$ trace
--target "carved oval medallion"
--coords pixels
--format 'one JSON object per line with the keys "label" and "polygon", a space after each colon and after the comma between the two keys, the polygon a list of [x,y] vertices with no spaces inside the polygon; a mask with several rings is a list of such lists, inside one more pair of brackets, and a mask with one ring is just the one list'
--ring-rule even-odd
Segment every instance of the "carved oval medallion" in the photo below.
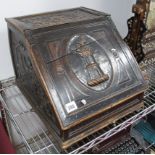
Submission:
{"label": "carved oval medallion", "polygon": [[86,87],[90,89],[97,90],[104,90],[110,83],[112,76],[112,66],[108,57],[104,49],[99,43],[99,42],[89,35],[85,34],[80,34],[82,35],[77,35],[73,36],[69,42],[68,47],[68,58],[67,56],[68,65],[75,75],[75,78],[79,78],[77,79]]}

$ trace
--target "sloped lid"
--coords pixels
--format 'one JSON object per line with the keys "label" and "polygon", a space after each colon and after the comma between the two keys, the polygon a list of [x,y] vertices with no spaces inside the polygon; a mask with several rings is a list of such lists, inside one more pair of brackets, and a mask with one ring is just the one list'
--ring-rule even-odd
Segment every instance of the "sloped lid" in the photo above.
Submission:
{"label": "sloped lid", "polygon": [[43,33],[37,36],[37,43],[33,47],[33,48],[39,70],[42,68],[42,64],[40,60],[43,59],[44,68],[41,72],[43,78],[45,78],[44,82],[47,88],[52,99],[52,104],[63,128],[66,129],[80,122],[90,118],[93,116],[121,103],[126,99],[128,99],[143,91],[146,87],[145,82],[141,74],[135,59],[126,45],[120,37],[110,19],[106,19],[105,21],[96,22],[95,24],[78,25],[72,28],[70,27],[64,29],[54,30],[47,33]]}

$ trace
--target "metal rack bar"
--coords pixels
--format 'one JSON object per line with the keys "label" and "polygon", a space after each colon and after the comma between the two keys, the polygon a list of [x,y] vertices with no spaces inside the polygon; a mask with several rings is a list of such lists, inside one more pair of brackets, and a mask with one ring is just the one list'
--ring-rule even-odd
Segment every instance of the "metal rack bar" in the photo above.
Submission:
{"label": "metal rack bar", "polygon": [[114,135],[119,132],[126,128],[134,123],[148,114],[154,111],[155,109],[155,105],[153,105],[148,108],[142,111],[136,115],[131,118],[127,120],[121,124],[115,127],[109,131],[98,137],[90,142],[86,144],[71,152],[69,153],[75,154],[80,153],[80,154],[85,152],[93,147],[98,145],[100,143]]}
{"label": "metal rack bar", "polygon": [[[9,82],[11,81],[5,81],[1,90],[0,100],[3,104],[4,108],[15,128],[18,134],[22,139],[22,143],[18,144],[16,148],[19,148],[19,152],[23,152],[28,151],[28,153],[60,153],[54,144],[53,137],[49,128],[46,127],[44,122],[40,119],[40,117],[36,111],[29,103],[16,85],[13,81]],[[72,154],[77,153],[84,153],[90,149],[94,147],[100,143],[114,135],[131,125],[155,110],[155,77],[151,77],[149,83],[149,87],[147,91],[145,93],[144,101],[144,105],[145,105],[143,110],[132,113],[125,117],[119,120],[114,124],[112,124],[105,128],[92,135],[89,136],[73,146],[64,152]],[[155,73],[155,66],[151,66],[151,67],[146,68],[148,75],[153,76],[155,76],[155,75],[151,75],[153,70]],[[30,131],[29,135],[24,129],[25,128]]]}
{"label": "metal rack bar", "polygon": [[9,117],[14,125],[14,126],[16,129],[16,130],[19,134],[19,136],[20,134],[23,140],[23,143],[26,145],[29,152],[29,153],[33,153],[33,152],[29,146],[29,144],[28,144],[26,139],[24,135],[23,136],[22,131],[16,122],[13,118],[13,116],[11,112],[9,110],[4,100],[0,94],[0,100],[2,103],[4,107],[6,112],[9,116]]}

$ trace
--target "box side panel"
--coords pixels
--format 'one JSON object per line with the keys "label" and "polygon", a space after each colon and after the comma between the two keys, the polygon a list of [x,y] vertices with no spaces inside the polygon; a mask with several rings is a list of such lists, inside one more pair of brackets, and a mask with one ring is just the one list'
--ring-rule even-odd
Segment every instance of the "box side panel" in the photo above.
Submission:
{"label": "box side panel", "polygon": [[16,81],[18,85],[21,90],[26,96],[29,99],[33,106],[37,107],[39,112],[39,109],[44,109],[44,112],[46,112],[46,114],[50,116],[51,120],[51,124],[56,131],[59,136],[61,134],[58,122],[56,117],[51,106],[50,107],[49,101],[46,95],[46,94],[42,88],[40,83],[34,70],[31,59],[30,58],[28,48],[26,47],[26,43],[23,35],[15,29],[11,27],[9,27],[9,37],[11,54],[14,68],[16,76]]}

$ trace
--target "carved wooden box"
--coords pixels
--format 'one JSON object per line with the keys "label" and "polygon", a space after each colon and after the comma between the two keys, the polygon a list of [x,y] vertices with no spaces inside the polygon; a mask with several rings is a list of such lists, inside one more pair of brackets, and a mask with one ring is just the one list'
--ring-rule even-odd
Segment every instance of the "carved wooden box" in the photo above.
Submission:
{"label": "carved wooden box", "polygon": [[46,122],[52,126],[54,134],[61,148],[66,148],[78,141],[112,123],[134,111],[143,108],[143,93],[146,87],[146,85],[135,60],[129,49],[122,40],[115,27],[109,15],[83,7],[73,9],[34,15],[7,19],[11,51],[12,58],[16,76],[16,81],[21,89],[30,100],[35,103],[35,106],[41,108],[51,118],[51,122]]}

